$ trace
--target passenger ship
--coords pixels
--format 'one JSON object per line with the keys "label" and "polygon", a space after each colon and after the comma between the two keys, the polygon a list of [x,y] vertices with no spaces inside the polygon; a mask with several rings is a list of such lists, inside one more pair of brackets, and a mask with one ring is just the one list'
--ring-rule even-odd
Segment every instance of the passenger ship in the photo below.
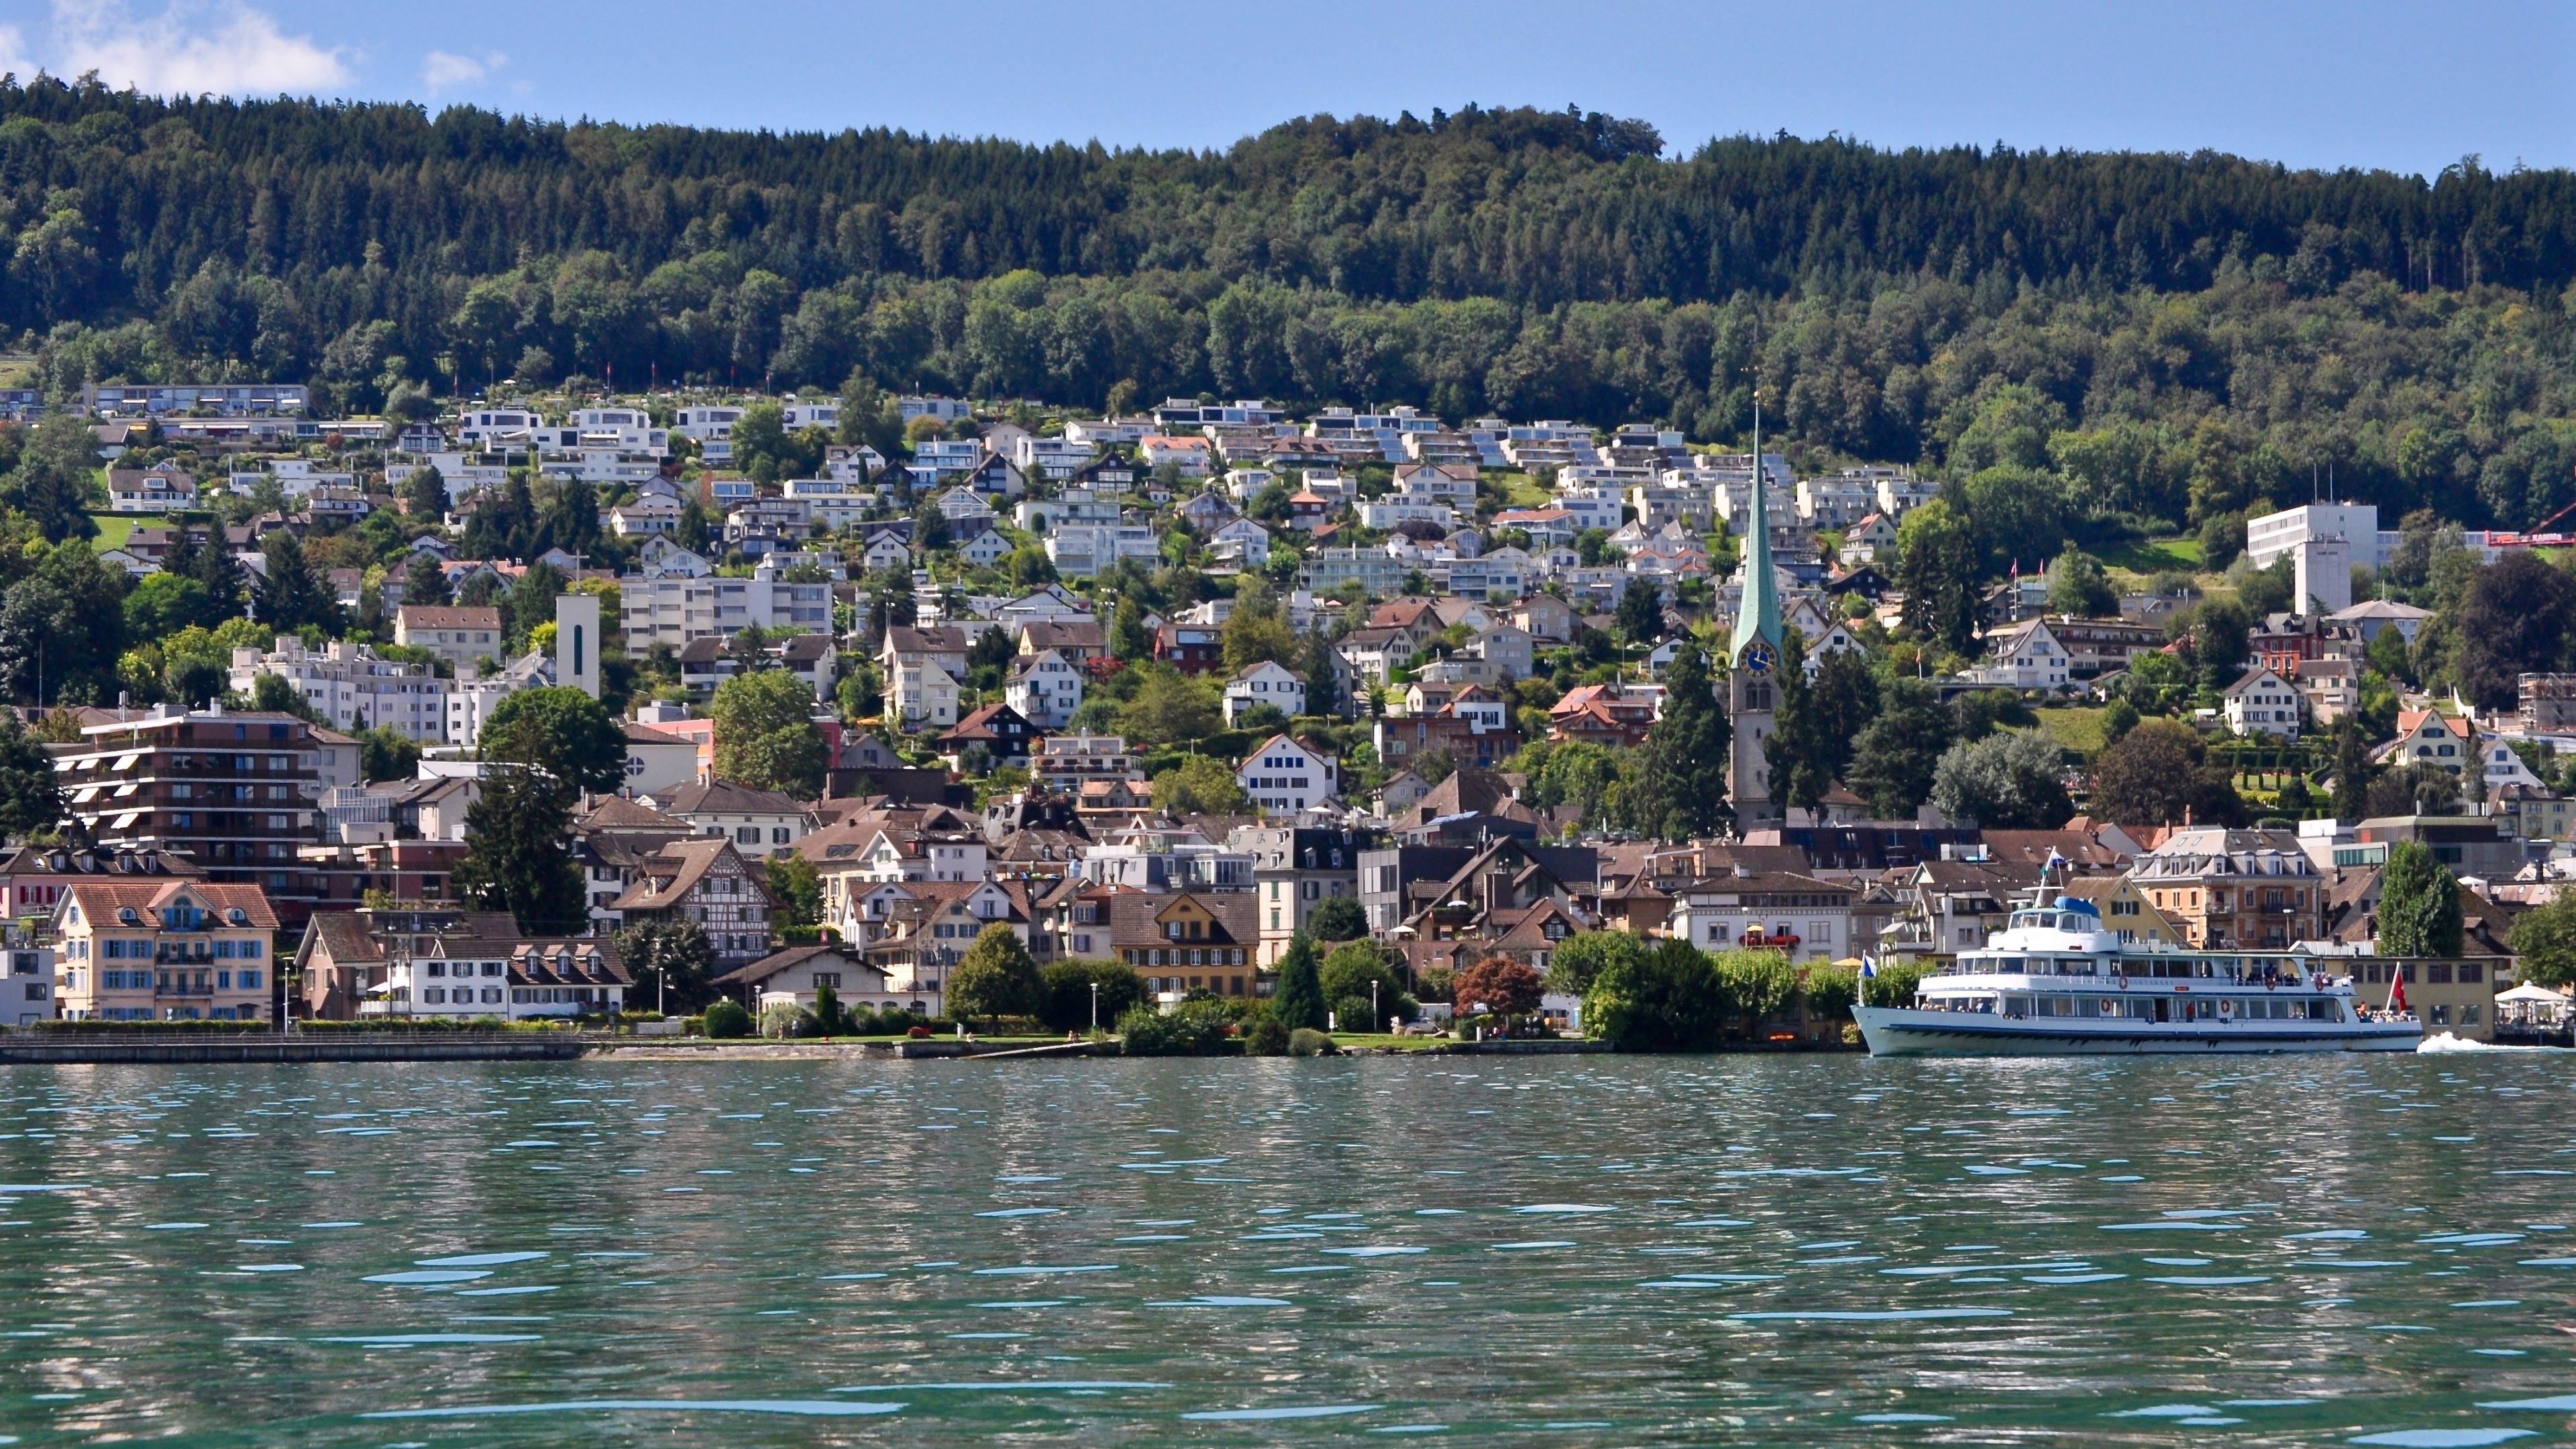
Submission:
{"label": "passenger ship", "polygon": [[2421,1043],[2422,1026],[2410,1015],[2377,1011],[2357,999],[2350,978],[2324,975],[2316,958],[2284,953],[2246,954],[2124,942],[2105,928],[2096,906],[2062,895],[2053,902],[2016,910],[1982,950],[1969,951],[1919,984],[1913,1007],[1855,1007],[1855,1017],[1873,1055],[2082,1055],[2097,1054],[2412,1051]]}

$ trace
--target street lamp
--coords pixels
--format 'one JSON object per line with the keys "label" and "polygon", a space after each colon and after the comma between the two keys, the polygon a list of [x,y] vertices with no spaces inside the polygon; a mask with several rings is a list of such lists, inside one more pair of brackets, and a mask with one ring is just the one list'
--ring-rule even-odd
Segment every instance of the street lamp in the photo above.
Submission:
{"label": "street lamp", "polygon": [[1099,985],[1096,980],[1090,983],[1091,1008],[1090,1013],[1090,1023],[1092,1031],[1096,1033],[1099,1029],[1098,1016],[1098,1005]]}

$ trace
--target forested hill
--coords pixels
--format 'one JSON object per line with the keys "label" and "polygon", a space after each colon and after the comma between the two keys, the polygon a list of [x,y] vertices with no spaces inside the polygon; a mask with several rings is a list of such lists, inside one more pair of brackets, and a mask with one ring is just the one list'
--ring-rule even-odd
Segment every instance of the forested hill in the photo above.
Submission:
{"label": "forested hill", "polygon": [[[1793,437],[1857,457],[1941,460],[1999,386],[2026,386],[2038,433],[2152,425],[2120,446],[2172,457],[2125,468],[2118,507],[2171,521],[2282,488],[2331,460],[2361,489],[2515,523],[2569,490],[2549,421],[2569,413],[2560,294],[2576,276],[2576,188],[2567,172],[2310,173],[2220,156],[1878,150],[1841,140],[1729,139],[1669,160],[1651,127],[1604,116],[1520,110],[1284,124],[1220,153],[1144,152],[852,132],[823,136],[540,122],[460,108],[144,98],[44,79],[0,87],[0,325],[40,335],[48,384],[213,371],[311,378],[365,408],[407,383],[442,391],[512,373],[833,387],[857,369],[886,385],[1034,396],[1078,406],[1206,389],[1304,402],[1416,402],[1448,413],[1667,419],[1704,437],[1732,436],[1750,409],[1744,373],[1759,357]],[[2236,460],[2220,479],[2202,455],[2221,446]]]}

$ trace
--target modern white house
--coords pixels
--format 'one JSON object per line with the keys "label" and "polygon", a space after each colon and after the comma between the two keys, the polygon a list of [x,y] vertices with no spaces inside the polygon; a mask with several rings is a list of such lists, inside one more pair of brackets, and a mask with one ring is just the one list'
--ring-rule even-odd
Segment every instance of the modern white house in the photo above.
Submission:
{"label": "modern white house", "polygon": [[1226,682],[1223,698],[1224,717],[1229,728],[1236,726],[1244,712],[1258,705],[1267,704],[1277,707],[1285,717],[1293,718],[1305,713],[1306,687],[1303,678],[1274,661],[1265,660],[1245,668]]}
{"label": "modern white house", "polygon": [[1282,814],[1302,811],[1338,797],[1338,762],[1332,757],[1303,744],[1287,734],[1275,735],[1245,758],[1235,771],[1238,783],[1264,813]]}

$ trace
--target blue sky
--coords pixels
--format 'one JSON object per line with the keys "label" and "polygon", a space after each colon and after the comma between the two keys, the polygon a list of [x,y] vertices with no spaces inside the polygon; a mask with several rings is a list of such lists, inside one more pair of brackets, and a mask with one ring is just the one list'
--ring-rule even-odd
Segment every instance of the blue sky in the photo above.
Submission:
{"label": "blue sky", "polygon": [[723,7],[656,0],[455,0],[395,6],[328,0],[0,0],[0,68],[74,75],[87,68],[149,91],[280,92],[469,103],[535,114],[804,130],[883,125],[921,132],[1156,146],[1216,147],[1293,115],[1566,103],[1654,122],[1674,148],[1735,132],[1841,133],[1886,146],[2004,141],[2023,148],[2219,149],[2298,165],[2383,167],[2429,173],[2473,152],[2492,167],[2576,165],[2576,4],[2505,1],[2122,4],[1880,0],[1592,0],[1579,6],[1512,0],[1315,0],[1299,5],[1055,4],[987,0],[938,5],[783,0]]}

